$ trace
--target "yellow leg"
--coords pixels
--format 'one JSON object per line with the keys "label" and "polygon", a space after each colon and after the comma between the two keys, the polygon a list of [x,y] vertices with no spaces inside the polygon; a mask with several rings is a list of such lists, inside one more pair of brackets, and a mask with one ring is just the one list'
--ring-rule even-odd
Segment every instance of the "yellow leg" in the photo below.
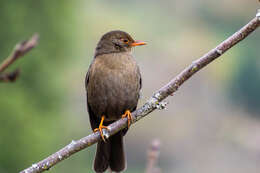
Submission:
{"label": "yellow leg", "polygon": [[104,123],[105,116],[103,115],[101,119],[101,121],[99,127],[99,128],[94,129],[94,133],[95,132],[99,131],[103,141],[106,142],[105,137],[104,137],[102,129],[109,129],[105,126],[103,126],[103,121]]}
{"label": "yellow leg", "polygon": [[133,119],[130,111],[128,109],[127,111],[126,109],[125,114],[122,115],[122,119],[123,118],[127,117],[128,121],[128,129],[130,127],[132,120]]}

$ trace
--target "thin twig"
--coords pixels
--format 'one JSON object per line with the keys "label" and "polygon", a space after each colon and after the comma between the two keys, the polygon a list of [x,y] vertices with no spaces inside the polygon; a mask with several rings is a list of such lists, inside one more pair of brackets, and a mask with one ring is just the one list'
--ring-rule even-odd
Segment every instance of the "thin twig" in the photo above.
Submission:
{"label": "thin twig", "polygon": [[[25,41],[22,42],[16,45],[13,51],[3,62],[0,66],[0,73],[4,72],[8,67],[18,59],[24,55],[28,52],[38,44],[38,34],[34,34],[29,40]],[[9,73],[1,74],[0,77],[0,81],[8,82],[11,81],[11,82],[15,80],[18,76],[18,75],[19,74],[18,69],[14,71]]]}
{"label": "thin twig", "polygon": [[153,140],[149,148],[148,147],[147,156],[147,162],[146,169],[145,173],[161,173],[161,171],[157,164],[158,164],[158,160],[160,152],[160,141],[158,139],[154,139],[156,140]]}
{"label": "thin twig", "polygon": [[0,82],[13,82],[19,77],[20,71],[21,70],[17,69],[16,70],[11,72],[5,73],[0,74]]}
{"label": "thin twig", "polygon": [[[248,36],[252,32],[260,26],[260,22],[259,12],[256,17],[249,22],[249,23],[237,32],[217,46],[217,47],[211,50],[206,54],[197,60],[193,62],[190,66],[186,68],[166,85],[164,86],[156,92],[154,94],[143,106],[132,113],[133,119],[133,124],[148,114],[156,109],[165,107],[165,103],[161,102],[167,97],[173,93],[187,80],[198,71],[211,62],[220,56],[229,49],[236,44]],[[45,171],[52,167],[63,160],[69,157],[73,154],[77,152],[94,144],[101,139],[99,132],[96,132],[76,141],[73,141],[62,149],[41,161],[20,172],[23,173],[36,173]],[[108,130],[104,130],[104,134],[107,138],[121,130],[127,126],[127,118],[123,118],[113,123],[108,126]]]}

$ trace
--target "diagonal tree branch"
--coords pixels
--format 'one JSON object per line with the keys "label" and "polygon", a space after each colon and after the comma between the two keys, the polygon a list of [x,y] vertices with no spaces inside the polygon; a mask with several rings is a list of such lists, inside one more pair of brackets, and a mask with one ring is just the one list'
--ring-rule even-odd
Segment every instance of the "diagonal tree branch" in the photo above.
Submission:
{"label": "diagonal tree branch", "polygon": [[[139,120],[147,115],[156,109],[163,109],[167,103],[161,102],[167,97],[177,91],[180,86],[193,75],[207,65],[220,56],[229,49],[236,44],[241,41],[245,38],[251,33],[259,27],[260,23],[260,13],[259,11],[254,19],[253,19],[246,25],[227,39],[220,44],[215,48],[211,50],[200,58],[192,63],[191,65],[186,68],[168,83],[156,92],[153,95],[143,106],[132,113],[133,119],[133,124]],[[71,155],[92,145],[101,139],[99,132],[96,132],[91,134],[76,141],[73,141],[69,144],[55,153],[41,161],[22,171],[19,173],[36,173],[45,171],[52,167],[63,160],[71,156]],[[104,130],[104,134],[107,138],[121,130],[127,126],[127,118],[119,120],[108,126],[108,130]]]}
{"label": "diagonal tree branch", "polygon": [[13,51],[9,56],[10,57],[6,58],[0,66],[0,82],[11,82],[15,81],[19,74],[19,70],[18,69],[12,72],[5,73],[1,73],[3,72],[12,64],[18,59],[24,55],[28,52],[38,44],[38,34],[34,34],[29,40],[25,41],[22,42],[16,45]]}

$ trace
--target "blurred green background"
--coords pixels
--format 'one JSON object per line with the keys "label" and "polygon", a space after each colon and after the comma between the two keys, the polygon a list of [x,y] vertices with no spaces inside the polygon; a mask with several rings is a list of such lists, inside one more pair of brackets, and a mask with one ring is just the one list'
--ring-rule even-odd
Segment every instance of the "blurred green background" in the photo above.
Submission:
{"label": "blurred green background", "polygon": [[[166,0],[162,1],[148,0],[139,1],[101,0],[54,1],[32,0],[0,0],[0,58],[1,62],[8,56],[17,42],[28,38],[36,31],[40,36],[40,44],[24,57],[13,65],[9,69],[21,68],[22,73],[16,83],[0,83],[0,173],[7,173],[17,172],[44,158],[74,140],[81,138],[91,132],[86,109],[84,78],[94,53],[94,49],[101,35],[111,30],[119,29],[129,32],[135,39],[147,41],[148,45],[134,49],[134,54],[141,68],[143,79],[143,97],[140,101],[139,105],[145,102],[153,92],[160,88],[185,67],[236,31],[254,17],[257,10],[260,6],[258,1],[230,0],[195,0],[189,1]],[[205,68],[184,84],[174,96],[167,99],[170,103],[166,110],[155,112],[132,127],[126,136],[126,146],[128,165],[127,173],[135,173],[144,172],[146,161],[146,151],[149,144],[155,137],[162,142],[159,165],[163,172],[201,173],[206,172],[217,173],[244,172],[257,173],[260,169],[260,91],[260,59],[259,55],[260,31],[258,30],[238,45],[233,48],[216,61]],[[95,145],[54,166],[49,172],[92,172],[92,162],[94,155]]]}

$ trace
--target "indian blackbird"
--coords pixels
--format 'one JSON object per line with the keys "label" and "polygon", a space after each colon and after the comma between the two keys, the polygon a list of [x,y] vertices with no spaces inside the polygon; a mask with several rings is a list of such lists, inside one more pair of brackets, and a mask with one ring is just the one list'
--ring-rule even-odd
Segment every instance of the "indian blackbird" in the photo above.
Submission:
{"label": "indian blackbird", "polygon": [[[138,41],[134,41],[128,33],[121,31],[112,31],[103,35],[97,45],[95,52],[94,58],[90,66],[86,76],[85,83],[87,94],[87,105],[91,127],[95,131],[99,131],[103,140],[98,142],[96,154],[94,162],[94,170],[97,172],[105,172],[108,167],[113,171],[118,172],[123,171],[126,166],[123,145],[123,137],[129,128],[131,120],[131,112],[135,110],[137,106],[140,91],[142,83],[139,68],[131,53],[132,47],[147,44],[144,42]],[[123,117],[128,117],[128,128],[122,130],[108,139],[104,138],[102,130],[108,125]]]}

